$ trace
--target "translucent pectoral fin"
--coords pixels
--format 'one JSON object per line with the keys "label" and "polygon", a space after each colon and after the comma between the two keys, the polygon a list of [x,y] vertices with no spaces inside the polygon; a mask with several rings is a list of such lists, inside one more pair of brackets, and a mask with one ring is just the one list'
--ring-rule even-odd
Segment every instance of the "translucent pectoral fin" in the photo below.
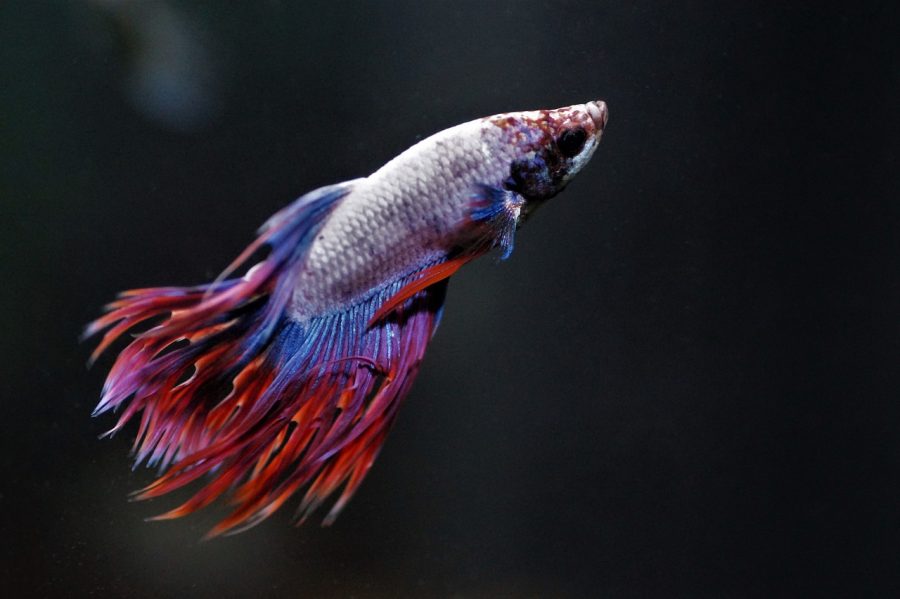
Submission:
{"label": "translucent pectoral fin", "polygon": [[469,216],[472,222],[486,226],[488,230],[486,242],[492,247],[500,247],[502,252],[501,258],[505,260],[511,255],[514,247],[514,240],[516,228],[526,200],[515,192],[482,184],[472,196],[471,210]]}

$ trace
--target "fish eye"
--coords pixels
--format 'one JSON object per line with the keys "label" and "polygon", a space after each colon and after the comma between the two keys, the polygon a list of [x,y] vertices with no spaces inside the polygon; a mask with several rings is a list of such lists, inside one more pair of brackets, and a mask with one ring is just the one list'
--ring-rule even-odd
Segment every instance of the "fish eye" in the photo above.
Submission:
{"label": "fish eye", "polygon": [[581,150],[586,140],[587,135],[584,129],[580,127],[565,130],[560,136],[557,141],[557,145],[561,153],[566,157],[573,157]]}

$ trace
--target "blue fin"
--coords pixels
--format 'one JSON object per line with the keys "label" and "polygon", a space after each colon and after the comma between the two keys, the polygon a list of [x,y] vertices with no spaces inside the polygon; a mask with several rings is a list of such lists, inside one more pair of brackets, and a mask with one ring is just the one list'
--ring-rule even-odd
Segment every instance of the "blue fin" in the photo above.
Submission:
{"label": "blue fin", "polygon": [[493,237],[492,244],[501,248],[502,252],[501,259],[506,260],[511,254],[514,247],[514,238],[518,220],[525,203],[525,199],[517,193],[487,185],[479,185],[478,191],[472,195],[473,201],[470,216],[472,221],[486,224],[492,229]]}
{"label": "blue fin", "polygon": [[[177,518],[200,509],[228,494],[235,510],[207,536],[238,532],[265,519],[302,488],[306,490],[298,515],[301,521],[330,496],[340,492],[324,523],[331,523],[361,483],[372,464],[413,381],[440,318],[447,279],[429,279],[427,288],[409,286],[423,277],[419,272],[384,286],[351,306],[300,323],[285,314],[309,247],[336,203],[352,189],[352,182],[313,191],[272,217],[262,228],[259,236],[215,283],[189,288],[162,288],[128,291],[108,307],[108,313],[87,327],[90,335],[108,328],[100,349],[145,320],[163,317],[163,322],[137,335],[120,353],[108,376],[97,413],[123,407],[114,431],[132,420],[140,420],[134,446],[135,462],[160,467],[160,478],[134,496],[139,500],[157,497],[194,483],[201,484],[186,502],[154,519]],[[226,278],[264,244],[272,249],[266,258],[242,277]],[[391,304],[391,315],[372,323],[375,313],[404,289],[413,289]]]}

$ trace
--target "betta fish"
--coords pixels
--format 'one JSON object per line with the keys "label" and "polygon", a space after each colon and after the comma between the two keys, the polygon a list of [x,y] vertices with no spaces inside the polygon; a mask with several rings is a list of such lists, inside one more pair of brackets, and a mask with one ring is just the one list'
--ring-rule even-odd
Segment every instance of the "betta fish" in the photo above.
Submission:
{"label": "betta fish", "polygon": [[[160,469],[157,480],[135,494],[138,499],[155,498],[199,481],[188,501],[155,519],[178,518],[207,506],[224,494],[234,510],[208,534],[235,533],[260,523],[300,490],[304,492],[296,517],[301,522],[340,489],[323,523],[331,524],[358,488],[373,463],[416,376],[428,344],[440,321],[448,279],[467,262],[495,249],[505,258],[512,252],[515,232],[534,210],[561,191],[594,154],[609,116],[604,101],[594,101],[557,109],[504,113],[453,126],[417,143],[368,176],[316,189],[278,212],[259,229],[258,236],[213,282],[192,287],[144,288],[123,292],[85,332],[86,337],[106,330],[90,361],[127,333],[131,336],[111,367],[94,414],[122,410],[109,435],[138,419],[133,461]],[[249,263],[262,250],[265,257],[250,267]]]}

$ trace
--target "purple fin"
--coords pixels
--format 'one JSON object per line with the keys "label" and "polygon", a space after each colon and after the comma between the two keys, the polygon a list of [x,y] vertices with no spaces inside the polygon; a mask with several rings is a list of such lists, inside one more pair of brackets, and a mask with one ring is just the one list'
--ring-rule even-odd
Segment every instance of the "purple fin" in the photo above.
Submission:
{"label": "purple fin", "polygon": [[[96,414],[122,408],[114,433],[134,417],[140,420],[134,445],[135,463],[158,466],[161,476],[135,496],[142,499],[160,496],[195,482],[199,485],[191,499],[157,518],[174,518],[196,511],[226,493],[235,509],[208,536],[237,532],[264,520],[299,490],[306,489],[298,516],[301,521],[340,488],[344,487],[324,522],[331,523],[367,474],[413,381],[429,341],[439,321],[446,287],[446,279],[418,289],[393,303],[391,315],[369,325],[379,308],[422,275],[417,273],[376,290],[353,306],[300,323],[285,316],[298,274],[309,247],[333,207],[350,189],[353,182],[314,191],[272,217],[261,230],[259,238],[213,283],[190,288],[159,288],[128,291],[108,307],[109,312],[87,327],[86,336],[108,329],[96,354],[143,321],[162,318],[162,322],[134,336],[112,365]],[[224,278],[264,245],[271,247],[269,255],[240,278]]]}
{"label": "purple fin", "polygon": [[515,192],[501,189],[486,185],[480,185],[478,191],[474,193],[470,217],[473,222],[486,224],[492,231],[491,237],[494,245],[499,246],[502,251],[501,259],[506,260],[511,254],[514,247],[514,238],[518,220],[525,202],[524,198]]}

